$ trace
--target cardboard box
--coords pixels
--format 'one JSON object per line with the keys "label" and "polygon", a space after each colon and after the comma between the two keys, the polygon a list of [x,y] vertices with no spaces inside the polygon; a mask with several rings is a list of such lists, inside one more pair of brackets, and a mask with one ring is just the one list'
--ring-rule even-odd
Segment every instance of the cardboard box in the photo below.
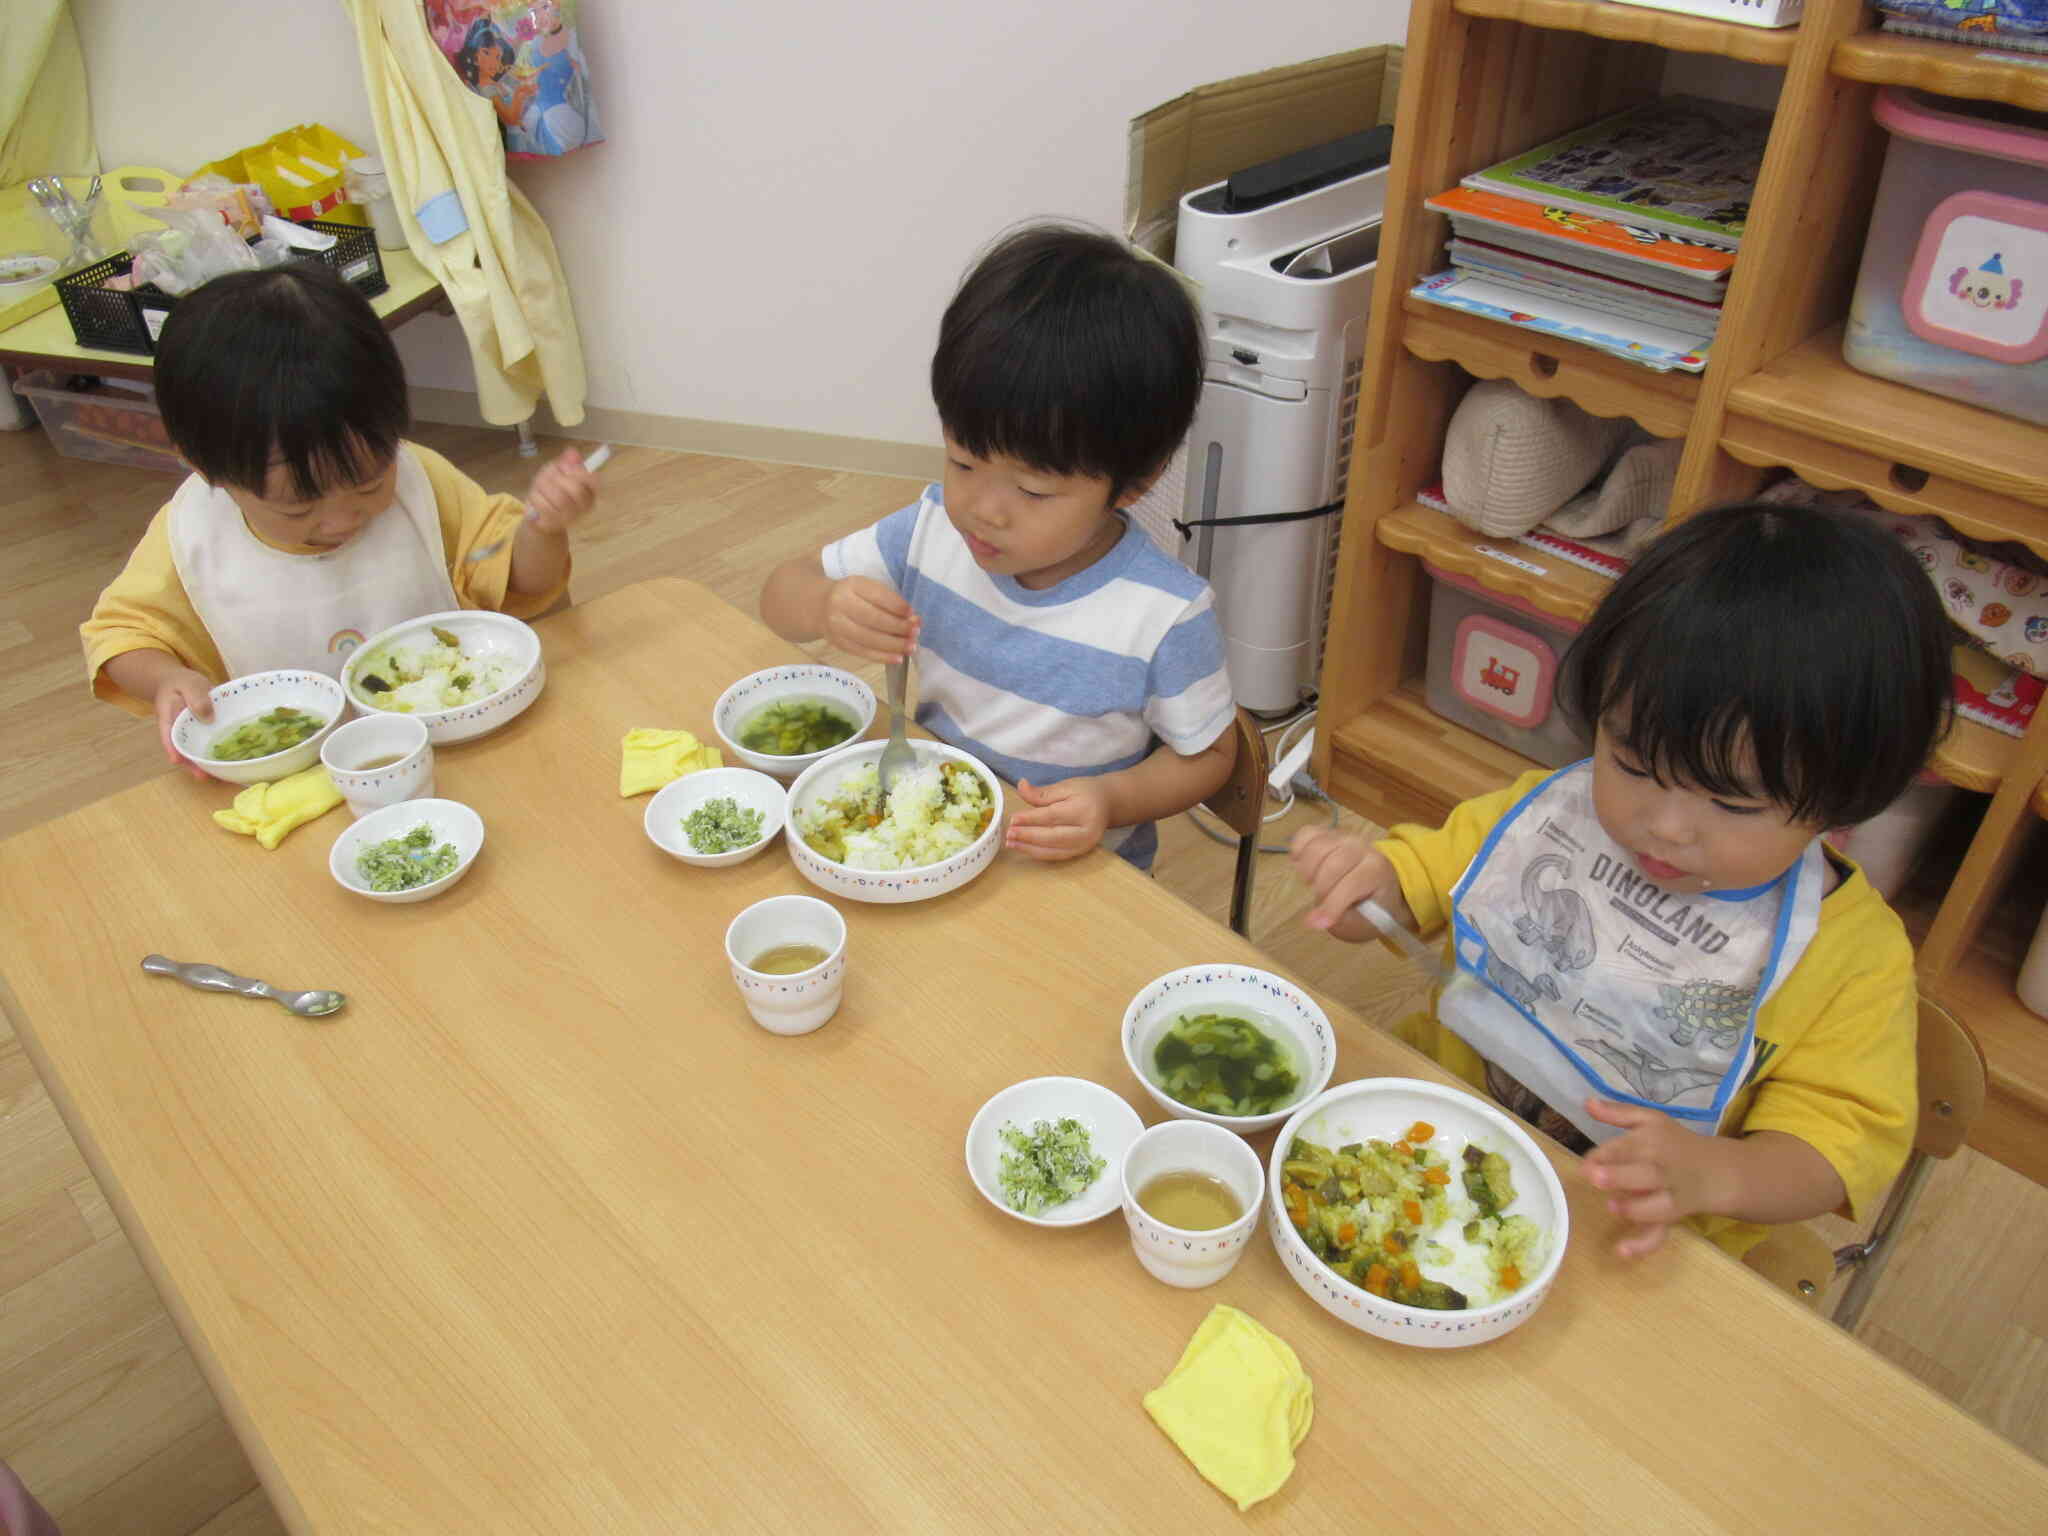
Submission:
{"label": "cardboard box", "polygon": [[1124,233],[1136,244],[1167,262],[1172,260],[1178,204],[1183,195],[1253,165],[1393,121],[1399,89],[1403,48],[1386,43],[1196,87],[1132,120],[1129,129]]}

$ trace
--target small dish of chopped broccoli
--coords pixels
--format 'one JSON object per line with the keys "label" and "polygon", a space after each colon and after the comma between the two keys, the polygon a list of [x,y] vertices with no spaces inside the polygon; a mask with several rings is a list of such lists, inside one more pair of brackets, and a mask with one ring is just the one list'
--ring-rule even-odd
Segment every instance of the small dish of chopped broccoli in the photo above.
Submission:
{"label": "small dish of chopped broccoli", "polygon": [[975,1116],[967,1134],[966,1157],[970,1174],[980,1193],[1007,1216],[1038,1226],[1073,1226],[1093,1221],[1120,1209],[1123,1157],[1144,1128],[1137,1114],[1121,1096],[1090,1080],[1048,1076],[1018,1083],[991,1098]]}
{"label": "small dish of chopped broccoli", "polygon": [[785,828],[788,794],[783,785],[769,775],[745,767],[718,767],[692,771],[662,787],[649,801],[644,814],[644,829],[651,842],[676,860],[701,867],[720,867],[740,863],[757,855]]}
{"label": "small dish of chopped broccoli", "polygon": [[482,819],[471,807],[438,797],[403,801],[368,812],[334,841],[329,858],[330,873],[348,890],[377,902],[406,903],[434,898],[453,887],[473,866],[485,840]]}

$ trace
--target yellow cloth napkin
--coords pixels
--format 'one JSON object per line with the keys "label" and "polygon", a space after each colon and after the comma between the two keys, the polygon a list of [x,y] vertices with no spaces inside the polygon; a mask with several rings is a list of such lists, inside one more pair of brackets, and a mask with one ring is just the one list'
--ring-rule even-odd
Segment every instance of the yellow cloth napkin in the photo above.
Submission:
{"label": "yellow cloth napkin", "polygon": [[702,744],[689,731],[634,728],[623,737],[620,782],[620,796],[627,797],[657,789],[676,778],[698,770],[723,766],[720,750]]}
{"label": "yellow cloth napkin", "polygon": [[213,812],[214,821],[229,831],[254,836],[265,849],[274,849],[292,830],[325,814],[343,801],[324,765],[317,764],[277,781],[249,785],[237,795],[230,809]]}
{"label": "yellow cloth napkin", "polygon": [[1167,1379],[1143,1399],[1146,1410],[1206,1479],[1244,1510],[1281,1489],[1294,1468],[1293,1450],[1307,1434],[1313,1418],[1312,1386],[1292,1348],[1241,1310],[1219,1304],[1205,1318]]}

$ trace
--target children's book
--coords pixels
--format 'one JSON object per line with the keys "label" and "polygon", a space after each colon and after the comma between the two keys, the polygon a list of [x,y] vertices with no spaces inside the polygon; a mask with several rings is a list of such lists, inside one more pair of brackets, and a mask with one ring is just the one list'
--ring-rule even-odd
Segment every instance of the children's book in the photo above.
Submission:
{"label": "children's book", "polygon": [[1584,271],[1569,265],[1494,247],[1481,242],[1453,239],[1446,252],[1455,267],[1490,277],[1511,287],[1575,298],[1604,312],[1671,325],[1711,336],[1716,333],[1721,315],[1721,305],[1670,295],[1643,285]]}
{"label": "children's book", "polygon": [[[1515,542],[1602,575],[1615,578],[1626,571],[1632,562],[1622,545],[1623,535],[1605,535],[1589,540],[1576,540],[1541,525],[1516,536]],[[1455,518],[1439,479],[1417,493],[1417,502]]]}
{"label": "children's book", "polygon": [[1711,338],[1697,332],[1603,313],[1580,302],[1519,291],[1484,276],[1454,269],[1425,278],[1410,291],[1417,297],[1487,318],[1578,342],[1656,371],[1701,372],[1706,365]]}
{"label": "children's book", "polygon": [[1466,177],[1463,186],[1600,217],[1621,218],[1669,234],[1688,234],[1733,251],[1740,245],[1769,133],[1771,114],[1758,109],[1680,96],[1659,99],[1601,120]]}
{"label": "children's book", "polygon": [[1693,238],[1494,193],[1458,186],[1427,200],[1426,207],[1449,216],[1455,235],[1701,300],[1719,301],[1736,259],[1734,251]]}

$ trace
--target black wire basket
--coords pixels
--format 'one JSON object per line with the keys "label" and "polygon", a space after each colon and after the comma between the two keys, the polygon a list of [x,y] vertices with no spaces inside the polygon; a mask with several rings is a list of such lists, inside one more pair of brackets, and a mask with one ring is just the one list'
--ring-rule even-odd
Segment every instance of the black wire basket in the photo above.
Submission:
{"label": "black wire basket", "polygon": [[[131,272],[131,255],[123,252],[57,279],[55,287],[78,345],[88,348],[151,355],[167,315],[179,299],[147,283],[129,291],[104,286],[109,279]],[[333,268],[368,299],[384,293],[389,287],[373,231],[365,226],[307,219],[301,226],[335,237],[335,244],[324,251],[300,253],[296,259],[313,261]]]}

